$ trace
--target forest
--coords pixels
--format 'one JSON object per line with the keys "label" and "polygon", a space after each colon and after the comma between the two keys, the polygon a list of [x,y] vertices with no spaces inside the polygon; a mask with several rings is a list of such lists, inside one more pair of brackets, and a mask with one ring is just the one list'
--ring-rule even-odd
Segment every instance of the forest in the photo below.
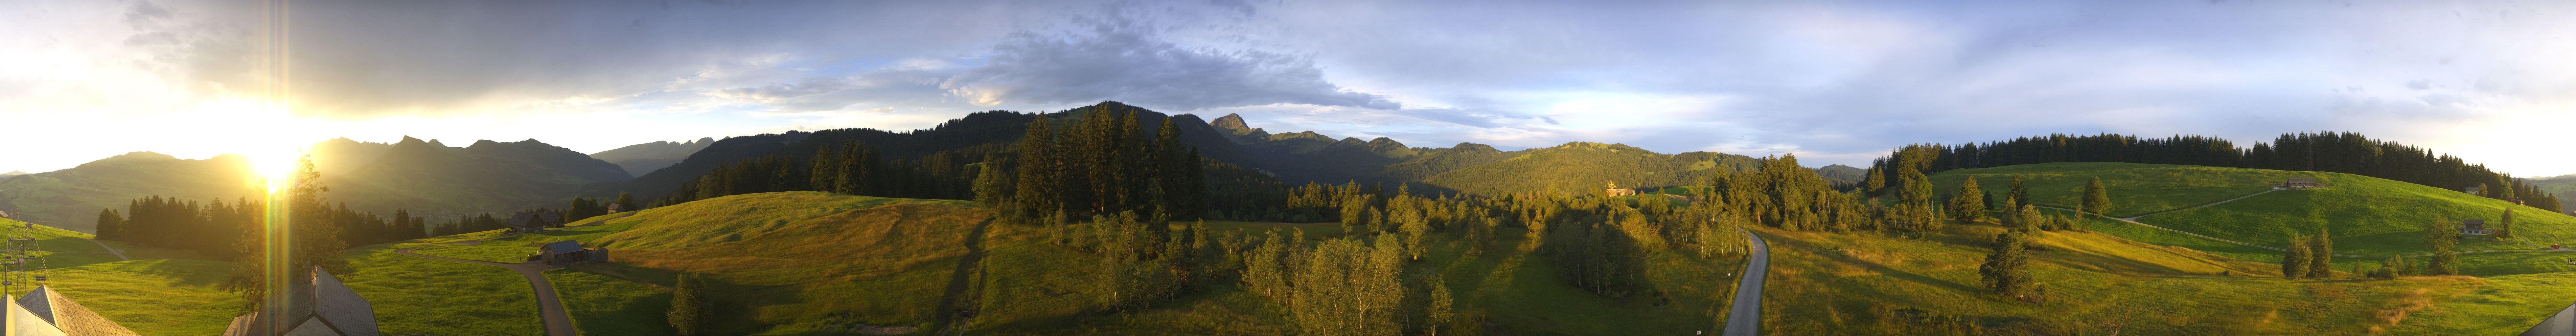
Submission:
{"label": "forest", "polygon": [[2078,135],[2056,134],[1983,143],[1907,145],[1873,161],[1862,187],[1872,193],[1885,192],[1885,188],[1909,173],[1931,174],[1952,169],[1992,167],[2053,162],[2114,162],[2192,165],[2349,173],[2455,190],[2478,186],[2485,197],[2520,202],[2528,206],[2561,213],[2559,198],[2508,174],[2500,173],[2451,155],[2391,141],[2376,140],[2351,132],[2286,133],[2267,143],[2256,143],[2245,149],[2227,140],[2200,136],[2149,138],[2116,134]]}

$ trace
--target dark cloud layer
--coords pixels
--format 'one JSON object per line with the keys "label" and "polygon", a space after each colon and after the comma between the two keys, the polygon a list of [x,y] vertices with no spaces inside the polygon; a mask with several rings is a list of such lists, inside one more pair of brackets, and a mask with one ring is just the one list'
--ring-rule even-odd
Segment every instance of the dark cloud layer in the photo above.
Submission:
{"label": "dark cloud layer", "polygon": [[1300,104],[1397,109],[1400,105],[1381,96],[1345,90],[1325,80],[1321,69],[1305,56],[1257,50],[1222,50],[1184,47],[1162,39],[1134,23],[1114,19],[1091,23],[1094,29],[1086,34],[1020,33],[1005,39],[984,59],[985,65],[969,69],[940,86],[981,106],[1008,103],[1037,104],[1064,104],[1113,100],[1177,110],[1272,104]]}

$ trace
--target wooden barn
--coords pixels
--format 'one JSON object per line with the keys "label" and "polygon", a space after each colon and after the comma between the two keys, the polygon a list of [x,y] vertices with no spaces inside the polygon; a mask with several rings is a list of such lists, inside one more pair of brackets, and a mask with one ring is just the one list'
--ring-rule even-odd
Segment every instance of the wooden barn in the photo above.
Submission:
{"label": "wooden barn", "polygon": [[2463,193],[2474,194],[2482,194],[2482,189],[2479,187],[2467,187],[2463,189]]}
{"label": "wooden barn", "polygon": [[616,203],[611,203],[604,206],[604,208],[606,213],[614,213],[621,212],[623,205]]}
{"label": "wooden barn", "polygon": [[576,241],[572,240],[565,240],[556,242],[548,243],[540,247],[538,258],[548,265],[569,265],[581,263],[607,262],[607,251],[602,248],[586,248]]}
{"label": "wooden barn", "polygon": [[518,233],[532,233],[541,231],[547,226],[540,220],[536,214],[523,212],[514,214],[507,224],[509,227],[509,232]]}

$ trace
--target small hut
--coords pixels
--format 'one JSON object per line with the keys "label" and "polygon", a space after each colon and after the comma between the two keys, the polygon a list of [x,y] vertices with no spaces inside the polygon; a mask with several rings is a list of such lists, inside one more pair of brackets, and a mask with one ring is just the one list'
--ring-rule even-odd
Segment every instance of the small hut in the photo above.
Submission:
{"label": "small hut", "polygon": [[2484,221],[2479,219],[2472,219],[2468,220],[2464,220],[2462,227],[2463,234],[2472,235],[2486,235],[2491,232],[2484,227]]}
{"label": "small hut", "polygon": [[2482,194],[2482,188],[2478,187],[2467,187],[2463,189],[2463,193],[2474,194]]}
{"label": "small hut", "polygon": [[608,213],[614,213],[621,212],[622,204],[615,203],[611,203],[606,205],[604,209]]}
{"label": "small hut", "polygon": [[2314,178],[2288,178],[2283,182],[2282,187],[2292,189],[2301,189],[2318,187],[2319,185]]}
{"label": "small hut", "polygon": [[539,259],[549,265],[569,265],[581,263],[607,262],[607,251],[603,248],[586,248],[576,241],[570,240],[565,240],[546,244],[540,247]]}
{"label": "small hut", "polygon": [[542,231],[546,226],[543,221],[539,220],[537,214],[522,212],[514,214],[508,223],[509,228],[509,232],[518,233],[532,233]]}
{"label": "small hut", "polygon": [[555,211],[545,211],[536,213],[539,221],[543,222],[545,227],[561,227],[565,224],[564,217],[559,213]]}

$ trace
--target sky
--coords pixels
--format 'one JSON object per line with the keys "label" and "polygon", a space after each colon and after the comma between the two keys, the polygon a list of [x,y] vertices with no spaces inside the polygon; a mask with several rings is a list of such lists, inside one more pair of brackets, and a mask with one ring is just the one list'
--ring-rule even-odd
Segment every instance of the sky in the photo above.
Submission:
{"label": "sky", "polygon": [[1750,155],[1795,154],[1807,165],[1861,165],[1901,144],[1982,142],[2049,133],[2218,136],[2246,145],[2289,132],[2349,131],[2430,148],[2520,176],[2576,174],[2576,156],[2556,155],[2558,133],[2576,122],[2576,1],[1385,1],[1349,0],[1273,1],[62,1],[0,0],[0,144],[0,170],[51,171],[126,152],[153,151],[191,159],[236,152],[265,159],[293,156],[296,146],[336,137],[388,143],[407,135],[454,144],[533,139],[587,153],[645,142],[840,128],[916,129],[981,110],[1055,111],[1110,99],[1169,113],[1241,114],[1254,128],[1397,140],[1421,148],[1471,142],[1515,149],[1582,141],[1623,143],[1661,152],[1712,151]]}

